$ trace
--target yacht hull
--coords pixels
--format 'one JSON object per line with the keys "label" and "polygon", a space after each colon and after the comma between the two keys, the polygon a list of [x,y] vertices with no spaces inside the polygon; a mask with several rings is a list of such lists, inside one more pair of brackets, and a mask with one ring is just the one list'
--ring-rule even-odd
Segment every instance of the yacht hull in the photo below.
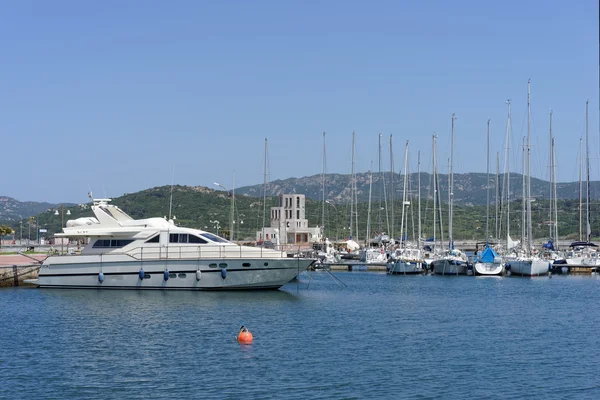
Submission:
{"label": "yacht hull", "polygon": [[511,273],[515,275],[526,276],[539,276],[548,274],[549,265],[549,261],[537,260],[517,260],[513,261],[510,261]]}
{"label": "yacht hull", "polygon": [[475,275],[482,276],[502,276],[504,272],[504,265],[500,263],[493,263],[475,262],[474,265],[474,269]]}
{"label": "yacht hull", "polygon": [[36,284],[42,288],[87,288],[110,289],[196,290],[277,289],[290,281],[313,264],[315,260],[302,258],[262,259],[195,259],[139,261],[105,258],[100,262],[69,262],[68,257],[50,257],[41,268]]}
{"label": "yacht hull", "polygon": [[404,275],[415,274],[423,274],[425,271],[422,264],[424,263],[419,262],[395,261],[397,262],[387,264],[388,273],[393,274],[400,274]]}
{"label": "yacht hull", "polygon": [[432,262],[434,274],[443,275],[467,275],[467,267],[466,262],[461,261],[459,266],[455,261],[451,260],[439,259],[441,260],[436,260]]}

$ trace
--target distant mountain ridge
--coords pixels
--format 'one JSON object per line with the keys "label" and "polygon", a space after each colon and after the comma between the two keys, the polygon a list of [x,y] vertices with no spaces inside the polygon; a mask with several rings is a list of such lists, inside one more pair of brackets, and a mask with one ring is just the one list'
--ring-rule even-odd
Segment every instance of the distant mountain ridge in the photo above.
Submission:
{"label": "distant mountain ridge", "polygon": [[[454,173],[454,203],[465,205],[485,205],[487,200],[487,175],[483,173],[468,173],[460,174]],[[319,174],[300,178],[290,178],[272,181],[267,184],[267,196],[273,196],[286,193],[301,193],[314,200],[322,200],[322,176]],[[325,198],[340,203],[349,202],[351,190],[351,174],[326,174],[326,193]],[[579,182],[557,183],[557,198],[562,199],[579,199]],[[356,180],[358,202],[367,202],[369,198],[369,191],[370,173],[357,173]],[[550,182],[531,177],[531,189],[532,197],[539,199],[549,199]],[[522,196],[522,174],[510,173],[510,180],[511,200],[519,200]],[[423,199],[432,198],[432,174],[421,172],[421,195]],[[372,201],[377,201],[384,190],[382,177],[377,173],[372,174]],[[235,188],[236,193],[256,197],[263,197],[263,184]],[[441,200],[445,203],[448,199],[448,174],[439,174],[438,178]],[[393,178],[397,199],[402,198],[403,178],[401,174],[394,173]],[[410,192],[416,194],[418,186],[418,173],[410,173],[408,183]],[[490,178],[490,201],[495,204],[496,188],[496,175],[492,174]],[[600,190],[600,182],[594,181],[590,183],[591,197],[595,199],[599,198]],[[385,184],[385,192],[390,199],[391,173],[387,172],[384,174]],[[499,174],[500,185],[499,194],[501,199],[505,185],[506,174]],[[583,187],[585,198],[585,181]]]}
{"label": "distant mountain ridge", "polygon": [[26,219],[31,216],[34,216],[43,212],[51,208],[56,208],[59,206],[51,203],[27,201],[22,202],[11,197],[5,196],[0,196],[0,221],[10,222],[11,221],[17,221],[21,218]]}

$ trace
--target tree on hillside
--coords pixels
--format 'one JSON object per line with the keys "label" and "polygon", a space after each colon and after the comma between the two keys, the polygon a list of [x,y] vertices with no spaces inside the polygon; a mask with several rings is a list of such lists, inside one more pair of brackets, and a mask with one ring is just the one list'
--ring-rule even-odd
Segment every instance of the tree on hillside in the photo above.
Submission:
{"label": "tree on hillside", "polygon": [[2,242],[4,238],[5,235],[9,235],[13,233],[13,229],[8,226],[2,225],[0,225],[0,249],[2,246]]}

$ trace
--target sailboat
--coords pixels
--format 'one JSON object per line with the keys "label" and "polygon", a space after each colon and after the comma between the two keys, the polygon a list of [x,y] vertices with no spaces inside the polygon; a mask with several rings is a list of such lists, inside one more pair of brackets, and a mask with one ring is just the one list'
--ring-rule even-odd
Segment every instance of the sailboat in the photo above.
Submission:
{"label": "sailboat", "polygon": [[570,247],[572,250],[568,252],[565,261],[566,265],[579,266],[600,266],[600,255],[597,250],[598,246],[591,241],[590,205],[590,173],[589,150],[589,114],[588,110],[589,106],[589,99],[586,103],[586,167],[586,202],[585,206],[586,210],[586,232],[585,241],[581,240],[582,231],[581,216],[582,212],[581,201],[581,190],[582,186],[581,181],[581,165],[580,169],[580,240],[575,242],[571,243]]}
{"label": "sailboat", "polygon": [[[367,226],[367,233],[365,247],[361,252],[360,258],[360,262],[366,264],[387,265],[387,255],[385,251],[385,246],[389,243],[390,237],[382,232],[381,223],[381,192],[384,188],[380,186],[379,212],[378,214],[379,224],[378,235],[372,238],[371,233],[370,216],[371,218],[372,177],[372,173],[370,170],[369,196],[369,200]],[[379,133],[379,148],[378,153],[380,184],[385,185],[381,169],[381,133]]]}
{"label": "sailboat", "polygon": [[409,175],[408,172],[408,158],[409,142],[406,140],[405,153],[404,180],[403,181],[403,195],[401,219],[400,240],[399,248],[395,249],[387,265],[388,273],[393,274],[421,274],[425,272],[423,265],[424,263],[422,251],[419,247],[412,246],[407,243],[408,233],[408,212],[405,212],[406,208],[410,206],[410,202],[407,199],[407,183]]}
{"label": "sailboat", "polygon": [[465,254],[459,250],[454,248],[454,245],[452,231],[453,201],[453,169],[454,147],[454,128],[455,114],[452,115],[451,155],[449,167],[449,223],[449,228],[448,232],[449,240],[448,252],[431,263],[435,274],[446,275],[467,275],[467,264],[468,260]]}
{"label": "sailboat", "polygon": [[532,247],[533,237],[532,232],[531,209],[531,171],[530,167],[531,145],[530,122],[530,80],[528,80],[528,87],[527,102],[528,108],[527,117],[527,136],[525,168],[526,176],[526,189],[525,193],[526,209],[526,221],[524,221],[526,225],[525,242],[523,247],[524,253],[518,254],[515,258],[511,259],[507,266],[513,274],[524,276],[538,276],[548,274],[550,263],[533,254]]}
{"label": "sailboat", "polygon": [[485,248],[474,264],[474,271],[476,275],[487,276],[501,276],[504,272],[504,266],[502,260],[495,251],[489,244],[489,218],[490,196],[490,178],[489,163],[490,141],[490,120],[488,120],[487,125],[487,197],[486,220],[486,227]]}

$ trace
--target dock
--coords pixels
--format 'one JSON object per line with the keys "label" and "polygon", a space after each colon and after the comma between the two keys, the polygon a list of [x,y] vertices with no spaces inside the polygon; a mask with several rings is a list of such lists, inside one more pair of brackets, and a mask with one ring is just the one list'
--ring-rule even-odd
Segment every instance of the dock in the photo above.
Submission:
{"label": "dock", "polygon": [[596,266],[578,265],[558,264],[553,266],[553,273],[562,274],[562,267],[568,268],[568,275],[591,275],[600,272],[600,267]]}
{"label": "dock", "polygon": [[319,264],[323,267],[332,271],[376,271],[378,272],[383,271],[387,271],[387,264],[375,263],[377,264],[353,263],[338,263],[334,264]]}
{"label": "dock", "polygon": [[0,287],[30,286],[23,281],[30,279],[37,279],[39,270],[41,266],[41,261],[46,258],[46,255],[34,254],[36,255],[7,254],[9,255],[0,255]]}

